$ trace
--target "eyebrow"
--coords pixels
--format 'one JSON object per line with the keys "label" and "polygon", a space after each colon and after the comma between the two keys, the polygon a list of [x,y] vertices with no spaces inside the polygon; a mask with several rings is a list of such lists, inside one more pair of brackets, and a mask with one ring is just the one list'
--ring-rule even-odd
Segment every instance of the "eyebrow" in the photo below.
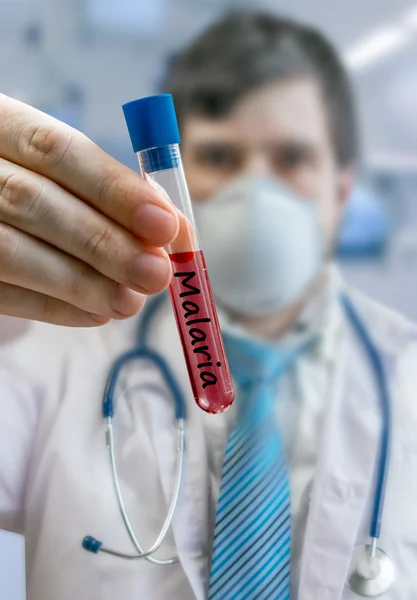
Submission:
{"label": "eyebrow", "polygon": [[309,153],[316,153],[318,150],[318,144],[313,141],[307,140],[294,139],[294,140],[287,139],[275,142],[266,142],[265,147],[269,150],[277,151],[288,150],[292,150],[303,151]]}
{"label": "eyebrow", "polygon": [[193,144],[194,151],[197,155],[201,156],[218,151],[221,152],[226,151],[236,156],[241,156],[246,152],[246,148],[242,147],[242,145],[237,142],[227,141],[226,140],[218,141],[213,140],[211,141],[198,141]]}
{"label": "eyebrow", "polygon": [[[304,150],[309,152],[317,150],[318,146],[314,141],[285,139],[277,141],[268,141],[261,145],[268,150],[275,150],[273,151],[288,149]],[[242,144],[240,141],[224,139],[219,139],[217,140],[214,139],[210,140],[196,140],[192,144],[200,150],[217,148],[235,148],[242,149]]]}
{"label": "eyebrow", "polygon": [[218,147],[219,148],[230,147],[228,148],[241,147],[241,143],[236,141],[222,139],[216,140],[197,140],[192,144],[199,149],[210,149]]}

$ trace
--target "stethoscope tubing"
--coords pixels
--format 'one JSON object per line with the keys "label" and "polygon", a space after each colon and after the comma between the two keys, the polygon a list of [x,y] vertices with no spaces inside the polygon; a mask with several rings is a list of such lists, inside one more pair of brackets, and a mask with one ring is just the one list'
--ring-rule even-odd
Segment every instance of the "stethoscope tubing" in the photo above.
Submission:
{"label": "stethoscope tubing", "polygon": [[[152,555],[162,546],[171,524],[178,502],[183,475],[185,444],[186,402],[177,381],[166,360],[160,355],[149,348],[148,343],[149,332],[153,317],[164,301],[164,294],[148,302],[145,308],[141,322],[138,347],[126,353],[116,360],[109,374],[103,399],[102,412],[107,421],[107,442],[112,470],[113,482],[121,515],[128,534],[138,554],[131,555],[113,551],[103,547],[95,538],[85,538],[84,547],[94,552],[102,551],[115,556],[132,560],[144,558],[155,564],[165,565],[177,562],[178,558],[158,559]],[[162,528],[154,543],[146,552],[143,548],[134,531],[125,506],[120,486],[116,461],[113,425],[114,405],[114,397],[121,371],[130,363],[139,359],[147,359],[160,370],[165,383],[172,393],[178,430],[178,453],[176,473],[176,481],[170,506]],[[391,401],[383,361],[354,305],[347,294],[341,294],[341,302],[348,319],[363,347],[373,371],[378,392],[382,416],[382,429],[377,466],[375,494],[369,533],[370,541],[370,556],[374,556],[377,548],[377,542],[380,536],[389,466],[391,435]]]}
{"label": "stethoscope tubing", "polygon": [[389,468],[389,462],[391,443],[392,423],[390,395],[385,370],[381,356],[377,350],[375,344],[371,338],[351,301],[345,293],[341,299],[349,320],[362,344],[370,362],[375,379],[375,383],[377,387],[382,417],[382,428],[377,466],[376,483],[373,509],[370,527],[369,536],[372,540],[376,540],[380,537],[386,490]]}

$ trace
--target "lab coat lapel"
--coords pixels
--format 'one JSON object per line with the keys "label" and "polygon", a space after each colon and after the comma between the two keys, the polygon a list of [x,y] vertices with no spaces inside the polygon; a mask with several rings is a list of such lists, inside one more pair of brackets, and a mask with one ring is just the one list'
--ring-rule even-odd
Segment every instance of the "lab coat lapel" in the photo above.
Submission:
{"label": "lab coat lapel", "polygon": [[[190,392],[188,376],[179,338],[171,311],[166,311],[163,306],[159,314],[158,321],[152,336],[152,346],[165,358],[172,369],[180,386],[187,404],[186,439],[183,480],[176,512],[172,524],[172,532],[178,557],[197,599],[201,600],[205,599],[208,574],[207,556],[209,551],[206,546],[209,542],[206,530],[208,507],[207,457],[203,421]],[[170,452],[175,434],[171,413],[165,411],[155,416],[153,424],[153,434],[158,468],[167,508],[170,504],[175,483],[176,463],[177,457],[176,452]]]}
{"label": "lab coat lapel", "polygon": [[305,537],[299,588],[299,600],[336,600],[342,598],[352,554],[373,489],[372,485],[378,446],[381,422],[375,385],[368,360],[350,325],[346,322],[327,403],[327,416],[323,431],[322,441],[314,483]]}

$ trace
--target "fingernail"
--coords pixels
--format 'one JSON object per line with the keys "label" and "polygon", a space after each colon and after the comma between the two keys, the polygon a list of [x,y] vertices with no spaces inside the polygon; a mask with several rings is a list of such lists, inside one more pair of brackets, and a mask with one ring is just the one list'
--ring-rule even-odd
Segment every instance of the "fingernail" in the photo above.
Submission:
{"label": "fingernail", "polygon": [[115,287],[113,298],[110,303],[112,310],[116,312],[118,316],[129,317],[137,313],[142,307],[145,300],[141,294],[134,291],[124,285],[118,284]]}
{"label": "fingernail", "polygon": [[135,257],[132,263],[129,276],[132,283],[138,286],[147,293],[156,293],[160,291],[168,285],[171,272],[169,261],[164,257],[149,253],[143,253]]}
{"label": "fingernail", "polygon": [[132,226],[134,234],[142,238],[151,244],[157,246],[162,246],[167,244],[175,238],[178,231],[178,219],[175,214],[155,204],[148,203],[138,208],[133,218]]}

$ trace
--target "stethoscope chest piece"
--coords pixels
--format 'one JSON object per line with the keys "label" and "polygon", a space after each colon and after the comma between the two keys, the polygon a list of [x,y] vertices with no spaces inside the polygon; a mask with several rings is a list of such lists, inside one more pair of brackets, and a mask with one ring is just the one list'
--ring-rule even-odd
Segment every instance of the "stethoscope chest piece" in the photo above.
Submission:
{"label": "stethoscope chest piece", "polygon": [[388,591],[392,586],[395,580],[395,569],[392,561],[387,554],[378,548],[376,548],[373,557],[370,551],[370,547],[364,545],[356,548],[353,555],[348,583],[351,590],[359,596],[368,597],[375,597],[380,596]]}

